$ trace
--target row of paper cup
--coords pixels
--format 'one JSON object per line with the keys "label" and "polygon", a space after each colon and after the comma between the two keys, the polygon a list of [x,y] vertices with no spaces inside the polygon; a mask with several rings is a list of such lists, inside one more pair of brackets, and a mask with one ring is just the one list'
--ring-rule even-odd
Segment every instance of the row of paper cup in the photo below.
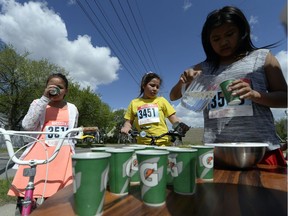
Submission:
{"label": "row of paper cup", "polygon": [[159,147],[140,145],[135,144],[120,148],[108,147],[98,147],[90,149],[93,152],[83,153],[79,153],[72,156],[73,166],[75,211],[77,215],[102,215],[107,183],[108,181],[108,189],[111,193],[122,196],[129,193],[129,186],[135,184],[140,184],[141,196],[143,202],[149,206],[161,206],[165,204],[166,196],[166,189],[167,185],[173,185],[173,191],[180,194],[191,195],[195,193],[196,187],[196,179],[200,178],[205,180],[209,180],[213,179],[213,147],[203,146],[193,146],[193,148]]}

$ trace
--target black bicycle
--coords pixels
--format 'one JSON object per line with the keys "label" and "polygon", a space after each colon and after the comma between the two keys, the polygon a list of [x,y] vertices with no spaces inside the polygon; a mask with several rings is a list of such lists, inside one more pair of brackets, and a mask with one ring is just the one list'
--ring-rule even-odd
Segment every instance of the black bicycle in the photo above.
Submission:
{"label": "black bicycle", "polygon": [[186,132],[191,128],[184,123],[182,122],[177,122],[177,123],[173,125],[173,130],[169,130],[169,131],[160,135],[155,135],[147,134],[147,132],[143,130],[143,131],[140,132],[132,130],[128,133],[133,137],[139,136],[144,138],[145,137],[150,138],[151,140],[150,145],[157,145],[157,140],[165,136],[170,136],[171,138],[172,147],[173,146],[178,146],[183,144],[182,142],[182,138],[185,137]]}
{"label": "black bicycle", "polygon": [[131,144],[136,142],[135,137],[133,137],[130,133],[128,134],[120,133],[119,132],[118,137],[117,143],[120,144]]}

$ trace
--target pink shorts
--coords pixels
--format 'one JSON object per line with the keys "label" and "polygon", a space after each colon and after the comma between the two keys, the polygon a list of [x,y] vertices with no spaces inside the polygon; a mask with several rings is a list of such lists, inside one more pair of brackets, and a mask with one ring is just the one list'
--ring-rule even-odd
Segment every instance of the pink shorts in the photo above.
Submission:
{"label": "pink shorts", "polygon": [[285,167],[287,167],[287,163],[281,150],[279,149],[275,149],[277,150],[267,151],[265,154],[260,164],[275,165]]}

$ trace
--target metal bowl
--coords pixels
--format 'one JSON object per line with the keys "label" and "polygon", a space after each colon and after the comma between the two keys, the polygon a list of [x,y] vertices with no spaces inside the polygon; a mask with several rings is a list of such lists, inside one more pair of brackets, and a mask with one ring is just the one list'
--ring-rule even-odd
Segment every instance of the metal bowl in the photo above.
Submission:
{"label": "metal bowl", "polygon": [[259,163],[262,159],[265,153],[266,147],[269,145],[266,143],[215,143],[211,144],[204,144],[210,146],[214,146],[214,166],[217,167],[222,168],[243,169],[255,167],[257,163]]}

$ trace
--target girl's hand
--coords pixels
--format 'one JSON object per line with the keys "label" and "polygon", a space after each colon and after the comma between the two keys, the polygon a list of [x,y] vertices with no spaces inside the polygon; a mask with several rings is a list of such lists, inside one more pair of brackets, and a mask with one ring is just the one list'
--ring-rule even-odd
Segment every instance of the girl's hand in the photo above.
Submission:
{"label": "girl's hand", "polygon": [[120,131],[122,133],[128,134],[131,129],[131,128],[126,127],[122,127]]}
{"label": "girl's hand", "polygon": [[120,131],[122,133],[128,134],[131,129],[132,129],[133,121],[135,120],[126,120],[123,126]]}
{"label": "girl's hand", "polygon": [[50,91],[57,87],[56,85],[48,85],[45,89],[43,95],[48,98],[51,98],[57,96],[59,95],[52,95],[51,96]]}
{"label": "girl's hand", "polygon": [[182,73],[180,77],[180,81],[184,84],[191,83],[195,78],[196,77],[201,74],[202,71],[200,70],[196,70],[192,68],[189,68],[187,69]]}
{"label": "girl's hand", "polygon": [[236,95],[240,97],[240,99],[249,99],[254,100],[252,99],[259,98],[260,96],[260,94],[256,91],[252,89],[249,83],[243,80],[239,79],[234,81],[229,85],[228,90],[231,91],[232,91],[232,95],[235,96],[237,96]]}
{"label": "girl's hand", "polygon": [[197,65],[193,67],[195,68],[189,68],[184,71],[181,75],[178,82],[176,84],[171,90],[170,93],[170,100],[174,101],[182,97],[182,92],[184,87],[186,89],[189,85],[195,78],[197,76],[202,72],[200,65]]}

